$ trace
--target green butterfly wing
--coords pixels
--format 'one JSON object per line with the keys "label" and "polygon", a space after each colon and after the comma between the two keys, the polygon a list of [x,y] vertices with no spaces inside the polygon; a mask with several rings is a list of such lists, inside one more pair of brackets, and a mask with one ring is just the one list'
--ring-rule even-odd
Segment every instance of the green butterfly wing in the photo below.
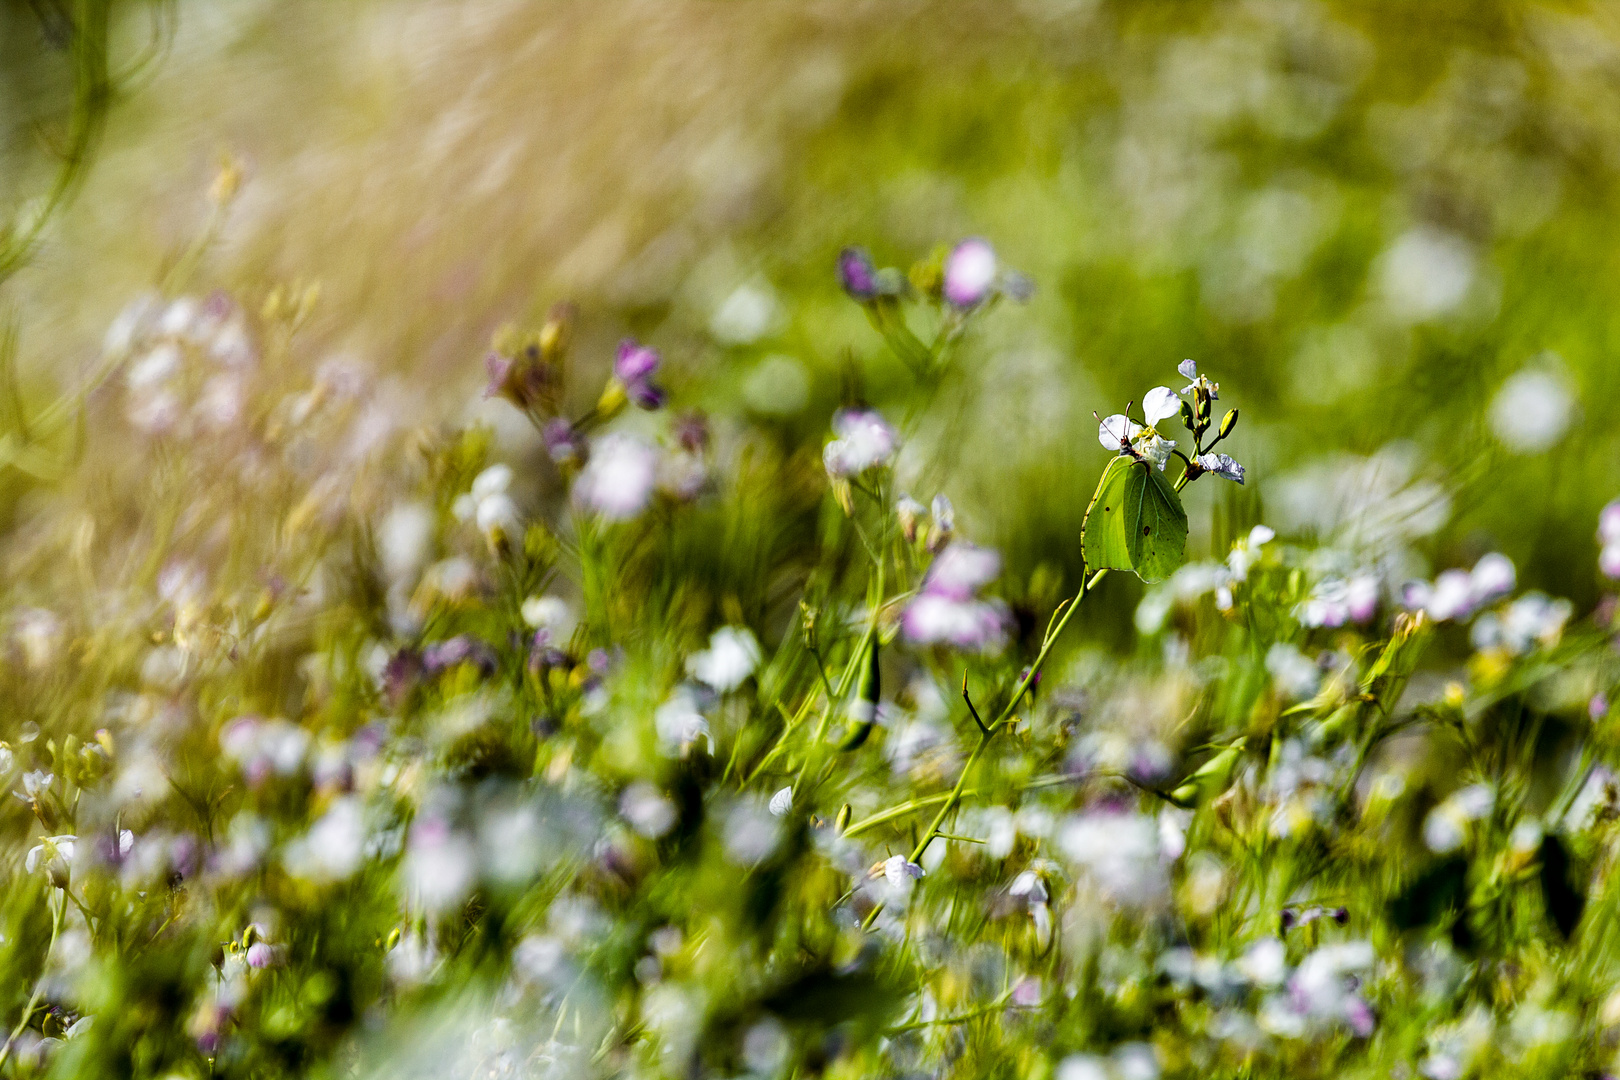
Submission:
{"label": "green butterfly wing", "polygon": [[1136,516],[1126,524],[1133,544],[1136,572],[1146,583],[1158,582],[1172,575],[1183,563],[1188,529],[1188,520],[1178,494],[1162,472],[1143,463],[1137,463],[1134,472],[1142,474],[1147,482],[1132,485],[1140,494],[1134,505]]}
{"label": "green butterfly wing", "polygon": [[1133,459],[1121,454],[1113,458],[1103,473],[1087,511],[1082,528],[1082,552],[1088,574],[1104,568],[1135,570],[1126,525],[1128,499],[1127,490],[1131,483]]}
{"label": "green butterfly wing", "polygon": [[1088,509],[1082,529],[1082,549],[1088,573],[1104,568],[1130,570],[1150,584],[1165,579],[1183,563],[1188,520],[1176,491],[1158,470],[1126,454],[1110,460]]}

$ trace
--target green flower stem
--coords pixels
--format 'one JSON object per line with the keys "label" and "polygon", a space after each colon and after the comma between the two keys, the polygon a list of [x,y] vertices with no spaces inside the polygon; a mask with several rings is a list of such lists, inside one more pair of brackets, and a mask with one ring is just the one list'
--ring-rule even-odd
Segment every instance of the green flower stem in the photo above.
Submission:
{"label": "green flower stem", "polygon": [[[0,1049],[0,1066],[4,1065],[18,1039],[37,1008],[43,992],[44,971],[36,982],[34,991],[17,1024],[13,1030],[4,1047]],[[44,958],[44,963],[47,967],[59,935],[65,903],[59,900],[53,907],[53,922],[51,935]]]}
{"label": "green flower stem", "polygon": [[949,794],[927,830],[909,857],[910,862],[917,863],[963,795],[968,777],[998,730],[1009,720],[1040,672],[1052,649],[1072,616],[1086,595],[1109,571],[1105,568],[1098,571],[1083,583],[1073,601],[1068,604],[1058,622],[1048,633],[1036,658],[996,719],[985,728],[978,743],[965,763],[955,787]]}

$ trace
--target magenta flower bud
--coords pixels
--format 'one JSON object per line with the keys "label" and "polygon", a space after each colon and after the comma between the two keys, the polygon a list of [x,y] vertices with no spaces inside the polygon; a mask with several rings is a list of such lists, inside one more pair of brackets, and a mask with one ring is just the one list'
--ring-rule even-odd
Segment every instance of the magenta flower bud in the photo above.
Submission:
{"label": "magenta flower bud", "polygon": [[261,941],[253,944],[246,950],[246,960],[249,966],[255,969],[263,969],[276,963],[277,957],[275,948],[267,943]]}
{"label": "magenta flower bud", "polygon": [[659,366],[661,357],[657,350],[639,343],[631,338],[626,338],[619,344],[614,365],[614,373],[622,381],[628,385],[648,378]]}
{"label": "magenta flower bud", "polygon": [[552,461],[559,466],[578,464],[584,459],[584,447],[581,439],[568,420],[560,417],[547,422],[542,432],[542,440]]}
{"label": "magenta flower bud", "polygon": [[875,267],[868,252],[864,248],[851,246],[842,249],[838,261],[838,275],[841,286],[850,297],[863,303],[872,300],[880,291]]}
{"label": "magenta flower bud", "polygon": [[974,238],[960,242],[950,253],[945,261],[943,291],[945,299],[956,308],[970,308],[984,301],[991,294],[997,275],[997,260],[993,249],[987,241]]}

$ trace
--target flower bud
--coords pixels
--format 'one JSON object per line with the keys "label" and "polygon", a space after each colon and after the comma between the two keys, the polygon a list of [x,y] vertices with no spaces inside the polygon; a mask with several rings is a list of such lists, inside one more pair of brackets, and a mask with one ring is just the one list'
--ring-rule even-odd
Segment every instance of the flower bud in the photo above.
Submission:
{"label": "flower bud", "polygon": [[1235,427],[1239,414],[1237,409],[1232,409],[1226,413],[1220,425],[1219,434],[1222,438],[1226,437]]}
{"label": "flower bud", "polygon": [[834,824],[836,833],[841,836],[847,829],[851,821],[852,815],[852,806],[848,803],[844,803],[841,807],[836,816]]}
{"label": "flower bud", "polygon": [[1192,404],[1186,400],[1182,400],[1180,404],[1180,412],[1183,425],[1189,430],[1193,430],[1195,423],[1195,418]]}
{"label": "flower bud", "polygon": [[600,417],[604,420],[616,415],[622,410],[628,402],[628,396],[624,383],[616,378],[610,379],[597,403],[596,409]]}
{"label": "flower bud", "polygon": [[875,639],[870,642],[865,660],[865,666],[856,694],[847,707],[847,714],[851,722],[851,729],[840,745],[840,749],[846,751],[857,749],[867,740],[875,720],[881,688],[879,646]]}

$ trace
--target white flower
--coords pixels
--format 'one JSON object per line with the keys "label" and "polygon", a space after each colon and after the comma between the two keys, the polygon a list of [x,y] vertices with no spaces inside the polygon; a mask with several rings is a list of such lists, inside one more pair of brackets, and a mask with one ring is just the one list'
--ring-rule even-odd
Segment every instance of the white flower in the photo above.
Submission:
{"label": "white flower", "polygon": [[769,802],[769,812],[776,817],[782,817],[791,812],[793,804],[793,790],[791,784],[774,793]]}
{"label": "white flower", "polygon": [[712,752],[712,739],[709,726],[699,710],[695,690],[689,686],[679,686],[654,713],[654,725],[664,752],[677,752],[684,757],[701,738]]}
{"label": "white flower", "polygon": [[1150,426],[1155,424],[1160,420],[1176,416],[1180,414],[1180,401],[1175,392],[1168,387],[1159,386],[1148,391],[1143,400],[1144,418]]}
{"label": "white flower", "polygon": [[479,473],[472,483],[470,492],[474,500],[478,501],[508,490],[513,477],[512,471],[509,466],[499,463],[488,467]]}
{"label": "white flower", "polygon": [[65,886],[74,855],[76,836],[69,834],[43,837],[41,842],[30,849],[25,858],[26,872],[33,873],[43,871],[50,877],[52,884],[61,887]]}
{"label": "white flower", "polygon": [[1134,448],[1143,459],[1163,471],[1171,453],[1177,445],[1176,441],[1164,439],[1151,429],[1136,441]]}
{"label": "white flower", "polygon": [[620,798],[620,813],[637,833],[648,839],[656,839],[668,833],[677,821],[676,806],[653,785],[645,781],[638,781],[627,786]]}
{"label": "white flower", "polygon": [[745,627],[727,626],[715,631],[711,636],[709,648],[688,658],[685,668],[690,676],[721,693],[725,693],[735,690],[753,673],[761,659],[761,647],[751,631]]}
{"label": "white flower", "polygon": [[1136,423],[1123,414],[1114,414],[1102,420],[1099,427],[1099,441],[1108,450],[1117,452],[1125,449],[1144,430],[1142,426]]}
{"label": "white flower", "polygon": [[1277,688],[1285,697],[1295,700],[1302,700],[1314,694],[1320,684],[1321,672],[1317,665],[1290,644],[1279,642],[1272,645],[1266,656],[1265,665]]}
{"label": "white flower", "polygon": [[1458,308],[1466,297],[1475,278],[1475,256],[1470,245],[1455,234],[1421,225],[1400,236],[1382,258],[1382,286],[1386,301],[1399,316],[1414,320],[1423,320],[1446,314]]}
{"label": "white flower", "polygon": [[1447,854],[1460,848],[1463,844],[1470,824],[1488,815],[1494,806],[1495,794],[1489,786],[1484,784],[1473,784],[1458,790],[1434,808],[1426,818],[1423,831],[1425,842],[1430,849],[1439,854]]}
{"label": "white flower", "polygon": [[566,601],[554,595],[529,596],[521,605],[521,616],[526,625],[536,630],[546,630],[552,642],[566,640],[573,632],[575,620],[572,610]]}
{"label": "white flower", "polygon": [[1038,874],[1031,870],[1024,870],[1016,877],[1009,888],[1010,896],[1026,897],[1031,904],[1045,903],[1049,897],[1048,891]]}
{"label": "white flower", "polygon": [[321,818],[315,822],[304,836],[289,845],[283,860],[288,872],[294,877],[316,882],[341,881],[353,875],[364,857],[366,834],[361,803],[356,796],[345,796],[336,800]]}
{"label": "white flower", "polygon": [[1489,417],[1492,430],[1509,449],[1518,453],[1532,453],[1546,450],[1558,442],[1568,428],[1574,412],[1575,395],[1565,379],[1552,371],[1529,369],[1516,373],[1505,382],[1492,400]]}
{"label": "white flower", "polygon": [[1250,981],[1262,987],[1280,986],[1287,974],[1286,949],[1281,941],[1273,937],[1268,937],[1255,942],[1236,963],[1238,970]]}
{"label": "white flower", "polygon": [[1481,557],[1475,565],[1469,576],[1471,598],[1475,607],[1511,593],[1516,584],[1516,571],[1512,560],[1500,553],[1492,552]]}
{"label": "white flower", "polygon": [[1180,392],[1184,394],[1192,390],[1198,376],[1197,363],[1188,357],[1177,366],[1177,372],[1189,381],[1189,385]]}
{"label": "white flower", "polygon": [[841,410],[834,416],[832,424],[836,438],[824,447],[824,464],[829,475],[838,478],[854,476],[868,469],[888,464],[897,453],[898,443],[895,431],[874,409]]}
{"label": "white flower", "polygon": [[1151,905],[1168,893],[1169,881],[1162,861],[1158,822],[1141,814],[1098,811],[1072,817],[1064,824],[1058,839],[1060,848],[1074,861],[1086,869],[1099,889],[1116,903],[1137,906]]}
{"label": "white flower", "polygon": [[1197,464],[1207,471],[1240,484],[1244,483],[1245,467],[1228,455],[1221,453],[1208,452],[1198,456],[1195,460]]}
{"label": "white flower", "polygon": [[579,504],[598,513],[608,521],[624,521],[636,517],[646,506],[653,493],[657,477],[657,454],[652,448],[634,437],[611,433],[599,440],[593,448],[589,460],[574,484],[573,497]]}
{"label": "white flower", "polygon": [[901,891],[908,891],[916,880],[924,876],[926,872],[920,865],[911,862],[903,855],[894,855],[884,861],[882,873],[891,887]]}

